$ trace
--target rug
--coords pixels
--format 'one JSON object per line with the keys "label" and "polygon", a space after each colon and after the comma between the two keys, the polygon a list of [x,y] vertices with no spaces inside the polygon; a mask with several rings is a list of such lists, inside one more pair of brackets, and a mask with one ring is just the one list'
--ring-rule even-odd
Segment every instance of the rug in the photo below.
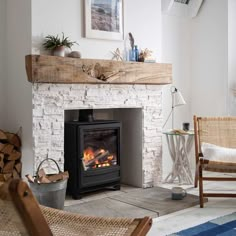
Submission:
{"label": "rug", "polygon": [[153,187],[144,189],[140,188],[130,189],[121,189],[121,191],[115,191],[112,193],[106,193],[106,197],[96,198],[96,194],[93,194],[92,200],[88,201],[89,200],[86,196],[82,198],[79,204],[76,200],[73,205],[73,200],[70,201],[72,204],[66,206],[65,209],[67,211],[74,212],[86,215],[104,216],[117,217],[125,217],[138,218],[146,216],[149,216],[153,218],[157,217],[171,213],[191,207],[199,204],[199,200],[198,196],[193,195],[189,194],[182,200],[171,200],[171,190],[159,187]]}
{"label": "rug", "polygon": [[188,229],[183,230],[179,232],[172,234],[168,235],[171,236],[220,236],[232,236],[236,235],[236,212],[233,213],[225,216],[223,216],[207,222]]}

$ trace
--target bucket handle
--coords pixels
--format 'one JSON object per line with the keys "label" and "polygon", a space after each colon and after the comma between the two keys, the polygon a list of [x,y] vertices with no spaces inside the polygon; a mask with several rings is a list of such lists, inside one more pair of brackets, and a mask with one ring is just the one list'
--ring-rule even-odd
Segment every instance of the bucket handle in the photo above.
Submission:
{"label": "bucket handle", "polygon": [[59,173],[61,173],[61,172],[60,168],[58,164],[55,160],[51,158],[46,158],[48,159],[43,159],[45,160],[41,161],[38,167],[36,172],[36,176],[38,177],[38,173],[40,169],[40,168],[42,165],[44,161],[48,161],[49,160],[53,161],[56,165],[58,169]]}

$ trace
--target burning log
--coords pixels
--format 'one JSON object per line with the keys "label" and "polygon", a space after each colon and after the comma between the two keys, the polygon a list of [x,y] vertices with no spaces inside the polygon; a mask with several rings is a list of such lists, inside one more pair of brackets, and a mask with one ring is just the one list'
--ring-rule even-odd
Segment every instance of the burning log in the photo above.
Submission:
{"label": "burning log", "polygon": [[110,155],[109,152],[110,151],[106,151],[102,150],[104,151],[99,150],[101,151],[93,153],[95,154],[96,153],[96,157],[94,154],[94,157],[93,159],[87,162],[84,160],[84,157],[83,159],[85,168],[86,167],[91,167],[95,165],[97,161],[98,163],[100,159],[104,158],[109,155]]}
{"label": "burning log", "polygon": [[21,176],[21,171],[22,167],[21,160],[21,153],[20,149],[21,145],[21,141],[18,135],[13,133],[5,132],[2,130],[0,130],[0,181],[6,181],[10,179],[11,178],[20,178]]}

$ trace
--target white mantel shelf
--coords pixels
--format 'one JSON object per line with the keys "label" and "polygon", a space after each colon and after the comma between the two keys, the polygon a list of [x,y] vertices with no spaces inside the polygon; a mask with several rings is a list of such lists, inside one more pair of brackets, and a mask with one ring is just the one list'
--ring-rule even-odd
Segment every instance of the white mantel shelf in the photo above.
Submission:
{"label": "white mantel shelf", "polygon": [[71,83],[90,84],[168,84],[172,83],[172,65],[163,63],[150,63],[134,62],[93,59],[82,59],[66,57],[60,57],[44,55],[27,55],[25,59],[28,81],[34,83],[61,83],[67,84]]}

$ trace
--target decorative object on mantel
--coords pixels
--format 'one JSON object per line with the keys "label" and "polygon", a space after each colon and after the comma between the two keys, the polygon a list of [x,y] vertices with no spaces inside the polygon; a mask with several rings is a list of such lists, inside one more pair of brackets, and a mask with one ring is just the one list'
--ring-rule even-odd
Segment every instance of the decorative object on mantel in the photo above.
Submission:
{"label": "decorative object on mantel", "polygon": [[104,39],[115,40],[123,40],[123,0],[114,0],[110,1],[104,0],[85,0],[85,36],[88,38]]}
{"label": "decorative object on mantel", "polygon": [[156,61],[154,57],[152,56],[153,52],[154,51],[152,51],[147,48],[143,50],[142,49],[139,55],[138,61],[142,62],[151,63],[155,63]]}
{"label": "decorative object on mantel", "polygon": [[48,35],[46,36],[43,45],[44,49],[49,50],[51,51],[54,56],[59,56],[64,57],[65,55],[65,48],[71,48],[74,44],[78,44],[78,43],[74,41],[70,41],[69,38],[64,36],[64,33],[62,33],[62,38],[61,38],[57,35],[58,36]]}
{"label": "decorative object on mantel", "polygon": [[81,58],[81,53],[78,51],[74,51],[70,52],[67,56],[69,57],[76,58]]}
{"label": "decorative object on mantel", "polygon": [[[25,57],[26,63],[26,69],[29,82],[38,83],[68,83],[97,84],[101,83],[120,84],[168,84],[172,82],[172,68],[171,64],[159,63],[141,63],[120,61],[89,59],[81,59],[65,57],[56,57],[45,55],[28,55]],[[99,74],[96,73],[95,69],[101,73]]]}
{"label": "decorative object on mantel", "polygon": [[0,130],[0,181],[3,182],[13,178],[15,179],[21,177],[21,172],[22,164],[20,158],[21,160],[21,150],[20,152],[21,145],[21,141],[18,135],[18,134],[7,132],[2,131],[4,130]]}
{"label": "decorative object on mantel", "polygon": [[130,43],[130,47],[131,47],[128,52],[128,60],[131,61],[139,61],[137,60],[138,56],[138,52],[137,45],[134,45],[134,38],[131,32],[128,33]]}
{"label": "decorative object on mantel", "polygon": [[110,52],[113,54],[112,60],[123,61],[123,58],[119,49],[118,47],[114,52]]}
{"label": "decorative object on mantel", "polygon": [[147,48],[146,48],[143,50],[138,49],[138,47],[139,46],[135,45],[135,41],[133,36],[131,32],[129,32],[128,35],[129,40],[130,44],[130,48],[127,53],[127,60],[130,61],[145,62],[149,62],[155,63],[156,61],[152,54],[153,54],[153,51],[152,51]]}

